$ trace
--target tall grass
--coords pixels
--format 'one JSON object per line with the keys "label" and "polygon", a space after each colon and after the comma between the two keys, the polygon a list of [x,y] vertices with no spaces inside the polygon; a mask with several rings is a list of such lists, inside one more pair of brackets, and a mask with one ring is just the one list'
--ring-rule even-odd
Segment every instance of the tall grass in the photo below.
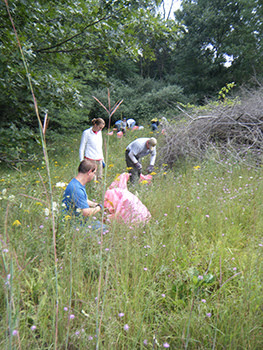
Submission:
{"label": "tall grass", "polygon": [[[56,297],[59,301],[58,318],[58,337],[56,347],[60,349],[95,349],[96,345],[102,349],[152,349],[169,347],[173,349],[262,349],[262,251],[263,247],[262,226],[262,169],[247,168],[230,159],[225,159],[219,163],[210,160],[199,164],[190,162],[178,163],[174,170],[169,170],[163,165],[158,168],[151,184],[139,184],[130,190],[138,196],[151,212],[152,218],[148,224],[135,227],[115,222],[109,225],[109,230],[102,237],[89,229],[76,226],[61,221],[59,211],[55,211],[56,217],[58,284],[57,292],[53,282],[54,276],[52,217],[46,210],[46,195],[45,186],[48,181],[45,163],[40,162],[19,172],[1,169],[1,220],[4,224],[1,237],[2,265],[0,337],[0,348],[11,348],[48,349],[54,348],[54,326],[53,317]],[[55,185],[68,182],[76,175],[80,135],[74,135],[53,144],[48,142],[53,201],[60,204],[64,188]],[[112,182],[116,175],[125,171],[124,150],[128,143],[136,137],[152,135],[147,128],[142,131],[129,132],[121,140],[112,135],[109,140],[106,187]],[[101,192],[95,185],[91,184],[86,187],[90,199],[97,199]],[[98,302],[99,273],[102,273],[101,294]],[[96,334],[99,309],[100,334]],[[146,169],[147,161],[146,157],[143,164]],[[157,135],[160,143],[162,136]]]}

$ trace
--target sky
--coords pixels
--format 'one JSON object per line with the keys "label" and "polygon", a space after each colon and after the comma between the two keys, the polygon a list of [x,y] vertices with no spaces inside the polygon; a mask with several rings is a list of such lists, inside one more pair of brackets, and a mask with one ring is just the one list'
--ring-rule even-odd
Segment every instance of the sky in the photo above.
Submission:
{"label": "sky", "polygon": [[[172,2],[173,2],[173,6],[171,11],[170,18],[173,18],[173,12],[177,10],[180,6],[181,0],[163,0],[165,7],[165,11],[166,13],[165,14],[167,18],[170,8]],[[163,4],[160,9],[160,12],[163,13],[162,8],[163,8]]]}

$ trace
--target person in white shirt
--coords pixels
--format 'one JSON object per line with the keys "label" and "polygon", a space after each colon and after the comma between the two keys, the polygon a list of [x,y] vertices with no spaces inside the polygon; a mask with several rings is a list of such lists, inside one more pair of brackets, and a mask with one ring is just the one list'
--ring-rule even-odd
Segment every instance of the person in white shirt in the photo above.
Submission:
{"label": "person in white shirt", "polygon": [[79,155],[80,163],[84,159],[92,160],[96,162],[97,166],[97,169],[94,177],[95,181],[101,182],[102,178],[102,170],[105,166],[102,146],[103,142],[102,137],[102,130],[105,126],[105,121],[101,118],[94,118],[92,121],[93,126],[85,130],[82,134],[79,151]]}
{"label": "person in white shirt", "polygon": [[149,154],[151,155],[150,164],[147,169],[148,173],[150,173],[153,171],[156,157],[156,148],[157,140],[153,137],[151,138],[139,138],[135,140],[128,145],[126,149],[125,156],[127,167],[131,174],[130,179],[131,183],[135,183],[136,179],[137,181],[142,171],[142,166],[140,162],[141,158]]}
{"label": "person in white shirt", "polygon": [[134,119],[131,118],[127,120],[127,128],[130,129],[131,129],[135,126],[136,122]]}

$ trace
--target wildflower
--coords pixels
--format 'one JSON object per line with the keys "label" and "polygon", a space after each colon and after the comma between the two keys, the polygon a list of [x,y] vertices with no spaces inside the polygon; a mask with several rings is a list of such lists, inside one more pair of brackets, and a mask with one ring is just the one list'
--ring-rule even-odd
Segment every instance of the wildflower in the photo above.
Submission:
{"label": "wildflower", "polygon": [[210,217],[208,214],[204,215],[208,218]]}
{"label": "wildflower", "polygon": [[20,226],[21,224],[22,223],[18,220],[16,220],[13,222],[13,226]]}
{"label": "wildflower", "polygon": [[72,313],[69,317],[70,319],[74,319],[75,317],[74,313],[73,315]]}
{"label": "wildflower", "polygon": [[165,213],[164,216],[167,216],[169,214]]}
{"label": "wildflower", "polygon": [[36,205],[42,206],[44,205],[40,202],[36,202]]}
{"label": "wildflower", "polygon": [[166,297],[165,296],[164,292],[163,294],[161,294],[162,297]]}
{"label": "wildflower", "polygon": [[118,315],[119,317],[123,317],[124,315],[124,313],[119,313]]}
{"label": "wildflower", "polygon": [[164,348],[169,348],[170,346],[166,341],[163,345]]}
{"label": "wildflower", "polygon": [[78,336],[80,333],[79,331],[76,331],[75,334],[76,335]]}
{"label": "wildflower", "polygon": [[67,183],[61,182],[57,182],[59,183],[56,183],[55,187],[59,188],[63,188],[67,186]]}
{"label": "wildflower", "polygon": [[149,174],[153,175],[156,175],[156,172],[152,172]]}
{"label": "wildflower", "polygon": [[206,303],[206,299],[201,299],[201,302]]}
{"label": "wildflower", "polygon": [[199,170],[201,167],[198,165],[193,167],[194,169],[195,170]]}
{"label": "wildflower", "polygon": [[13,330],[12,335],[15,336],[19,333],[18,332],[17,330]]}
{"label": "wildflower", "polygon": [[260,243],[259,246],[262,247],[263,245],[263,244]]}
{"label": "wildflower", "polygon": [[148,344],[148,342],[146,338],[143,342],[143,343],[146,347]]}
{"label": "wildflower", "polygon": [[144,271],[147,271],[147,267],[144,267]]}
{"label": "wildflower", "polygon": [[236,271],[238,269],[235,267],[234,266],[233,271]]}
{"label": "wildflower", "polygon": [[40,225],[39,228],[42,229],[44,228],[44,225]]}
{"label": "wildflower", "polygon": [[68,307],[64,307],[64,311],[68,311]]}
{"label": "wildflower", "polygon": [[72,219],[71,218],[71,216],[69,215],[67,215],[63,218],[66,220]]}
{"label": "wildflower", "polygon": [[203,280],[203,276],[201,275],[199,275],[198,278],[199,280]]}
{"label": "wildflower", "polygon": [[142,184],[147,184],[149,182],[147,180],[143,180],[139,183]]}
{"label": "wildflower", "polygon": [[211,313],[209,312],[210,313],[206,313],[206,316],[210,318],[211,317]]}
{"label": "wildflower", "polygon": [[127,331],[129,330],[129,325],[127,324],[124,325],[124,330]]}
{"label": "wildflower", "polygon": [[34,325],[32,325],[31,328],[32,331],[36,330],[36,326]]}
{"label": "wildflower", "polygon": [[93,337],[91,336],[88,337],[89,340],[93,340]]}
{"label": "wildflower", "polygon": [[2,250],[3,253],[7,253],[8,251],[8,249],[6,248]]}

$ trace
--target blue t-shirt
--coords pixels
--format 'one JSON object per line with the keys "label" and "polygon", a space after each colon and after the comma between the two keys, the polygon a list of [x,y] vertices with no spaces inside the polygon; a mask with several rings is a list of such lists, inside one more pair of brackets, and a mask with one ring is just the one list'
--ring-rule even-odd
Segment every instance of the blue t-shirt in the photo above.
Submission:
{"label": "blue t-shirt", "polygon": [[87,202],[88,197],[86,191],[85,186],[80,183],[77,179],[73,178],[68,185],[64,193],[62,201],[63,205],[63,214],[68,215],[73,215],[77,217],[80,216],[81,212],[77,210],[80,209],[84,209],[89,208],[89,206]]}

